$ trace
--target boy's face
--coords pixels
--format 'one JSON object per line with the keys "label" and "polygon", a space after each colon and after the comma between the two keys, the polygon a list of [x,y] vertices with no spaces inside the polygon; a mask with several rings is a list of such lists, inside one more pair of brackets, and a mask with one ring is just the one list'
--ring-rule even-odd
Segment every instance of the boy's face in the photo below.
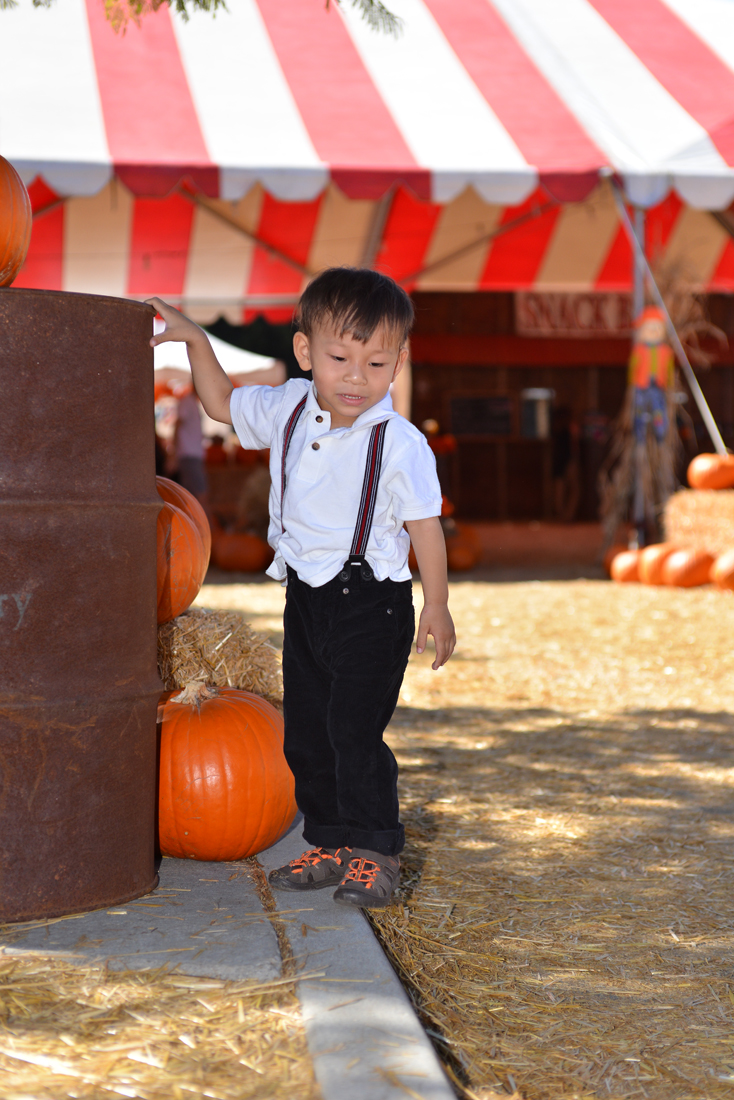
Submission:
{"label": "boy's face", "polygon": [[309,338],[301,332],[294,335],[294,351],[299,364],[304,371],[312,370],[318,402],[322,409],[330,413],[332,428],[350,427],[358,416],[381,401],[407,360],[407,348],[398,346],[397,337],[379,328],[366,344],[355,340],[349,332],[341,335],[334,330],[322,328],[315,330]]}

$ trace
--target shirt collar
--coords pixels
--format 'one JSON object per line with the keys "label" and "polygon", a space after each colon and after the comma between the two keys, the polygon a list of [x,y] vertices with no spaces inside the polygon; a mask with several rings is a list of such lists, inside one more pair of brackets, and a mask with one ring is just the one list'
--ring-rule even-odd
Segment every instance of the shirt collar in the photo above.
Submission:
{"label": "shirt collar", "polygon": [[[391,396],[389,390],[384,398],[379,402],[365,411],[356,418],[351,429],[342,430],[355,430],[398,415],[393,407]],[[304,411],[316,415],[331,416],[321,409],[318,403],[314,382],[312,382],[308,391],[306,405]]]}

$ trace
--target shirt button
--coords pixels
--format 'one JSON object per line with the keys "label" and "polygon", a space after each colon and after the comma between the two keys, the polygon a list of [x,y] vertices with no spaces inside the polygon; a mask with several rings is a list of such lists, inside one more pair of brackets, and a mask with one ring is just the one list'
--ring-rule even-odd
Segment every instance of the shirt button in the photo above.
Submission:
{"label": "shirt button", "polygon": [[315,418],[317,423],[322,423],[323,421],[323,417],[319,415]]}
{"label": "shirt button", "polygon": [[320,445],[317,441],[312,444],[312,449],[314,450],[318,450],[320,449]]}
{"label": "shirt button", "polygon": [[343,594],[349,594],[349,588],[346,588],[346,586],[343,590]]}

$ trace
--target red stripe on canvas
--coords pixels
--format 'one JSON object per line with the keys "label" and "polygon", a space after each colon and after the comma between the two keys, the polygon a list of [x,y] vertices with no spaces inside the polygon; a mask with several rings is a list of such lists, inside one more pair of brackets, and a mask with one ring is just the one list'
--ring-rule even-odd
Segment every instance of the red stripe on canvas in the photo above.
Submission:
{"label": "red stripe on canvas", "polygon": [[176,42],[168,7],[164,5],[156,12],[143,17],[139,27],[131,23],[124,35],[115,32],[105,16],[105,6],[98,0],[86,0],[89,25],[108,144],[117,174],[133,193],[162,196],[169,193],[181,178],[189,177],[208,194],[218,194],[218,170],[210,159]]}
{"label": "red stripe on canvas", "polygon": [[[400,282],[407,276],[420,270],[423,265],[442,207],[436,204],[422,201],[409,191],[400,188],[393,200],[374,267]],[[410,279],[404,285],[409,292],[414,286],[416,280]]]}
{"label": "red stripe on canvas", "polygon": [[632,283],[632,252],[625,229],[620,225],[595,281],[595,289],[609,291],[627,291],[631,289]]}
{"label": "red stripe on canvas", "polygon": [[[484,268],[477,289],[488,290],[512,290],[532,287],[545,254],[561,210],[560,206],[550,209],[495,239],[490,246]],[[547,196],[539,188],[522,205],[505,209],[499,224],[503,226],[547,203]]]}
{"label": "red stripe on canvas", "polygon": [[[322,198],[308,203],[282,202],[266,193],[263,200],[257,233],[263,239],[291,257],[302,267],[306,266],[316,226]],[[245,294],[299,294],[305,277],[299,270],[261,248],[256,246]],[[294,311],[291,307],[267,310],[267,317],[273,321],[288,321]]]}
{"label": "red stripe on canvas", "polygon": [[545,176],[553,196],[565,201],[578,201],[586,197],[596,184],[599,168],[607,160],[530,59],[500,16],[485,0],[424,0],[460,61],[529,164],[537,167],[543,181]]}
{"label": "red stripe on canvas", "polygon": [[179,195],[172,195],[164,199],[136,199],[134,206],[131,235],[130,258],[127,293],[137,297],[157,295],[182,296],[184,289],[194,209],[191,202]]}
{"label": "red stripe on canvas", "polygon": [[660,0],[587,0],[591,4],[674,98],[708,133],[727,164],[734,165],[734,74],[715,53]]}
{"label": "red stripe on canvas", "polygon": [[684,208],[683,202],[675,192],[671,191],[664,201],[646,213],[645,244],[647,255],[653,267],[662,259],[671,234]]}
{"label": "red stripe on canvas", "polygon": [[334,2],[327,11],[322,0],[257,0],[264,22],[301,115],[319,157],[330,166],[335,181],[351,198],[378,198],[396,181],[404,179],[427,197],[429,188],[429,173],[419,167],[363,63]]}
{"label": "red stripe on canvas", "polygon": [[41,211],[52,206],[60,201],[60,196],[52,189],[48,185],[41,176],[37,176],[27,188],[34,218]]}
{"label": "red stripe on canvas", "polygon": [[[14,286],[20,288],[63,290],[64,205],[60,205],[34,217],[30,245],[25,261],[14,281]],[[42,210],[55,201],[55,194],[38,178],[28,189],[33,211]]]}

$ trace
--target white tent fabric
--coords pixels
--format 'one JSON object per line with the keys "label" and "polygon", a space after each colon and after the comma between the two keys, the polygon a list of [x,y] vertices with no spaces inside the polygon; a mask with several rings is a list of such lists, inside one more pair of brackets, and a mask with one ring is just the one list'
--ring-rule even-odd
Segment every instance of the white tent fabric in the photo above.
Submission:
{"label": "white tent fabric", "polygon": [[391,0],[390,6],[404,21],[399,39],[372,32],[349,4],[324,8],[323,0],[237,0],[215,16],[196,12],[187,23],[164,7],[117,36],[105,20],[103,0],[61,0],[45,9],[22,0],[0,14],[0,68],[7,93],[0,100],[0,149],[29,182],[39,176],[60,196],[93,196],[116,174],[135,195],[164,195],[185,178],[213,197],[239,201],[257,183],[279,200],[310,202],[333,181],[352,199],[375,199],[398,183],[409,183],[420,197],[448,204],[470,186],[488,203],[520,205],[544,180],[563,201],[591,192],[604,168],[620,173],[631,200],[645,207],[659,203],[672,188],[691,208],[722,209],[734,199],[734,11],[730,0],[404,0]]}

